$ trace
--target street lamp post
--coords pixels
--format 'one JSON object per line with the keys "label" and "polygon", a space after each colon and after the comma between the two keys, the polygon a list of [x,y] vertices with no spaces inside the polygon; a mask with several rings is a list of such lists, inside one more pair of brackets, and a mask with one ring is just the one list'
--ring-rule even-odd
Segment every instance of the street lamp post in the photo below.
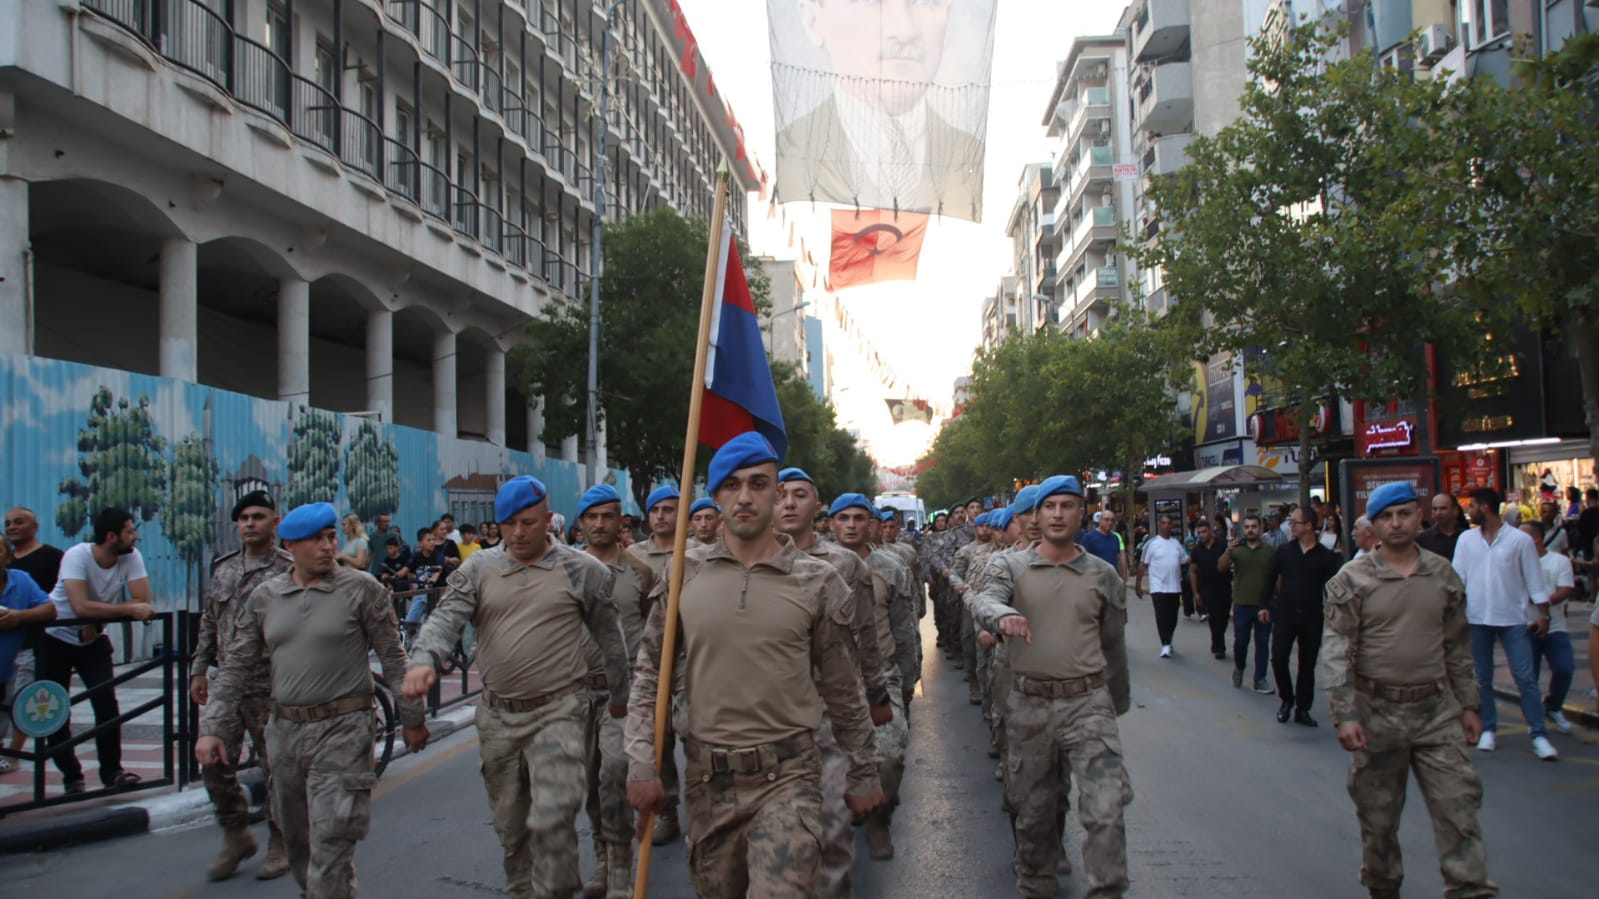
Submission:
{"label": "street lamp post", "polygon": [[605,10],[601,49],[601,59],[597,82],[599,116],[593,199],[595,209],[592,232],[589,338],[586,423],[586,486],[594,486],[603,480],[598,463],[598,421],[599,389],[598,378],[599,338],[602,325],[600,298],[600,287],[603,274],[603,228],[606,211],[605,182],[606,178],[610,59],[612,44],[611,18],[624,0],[610,0]]}

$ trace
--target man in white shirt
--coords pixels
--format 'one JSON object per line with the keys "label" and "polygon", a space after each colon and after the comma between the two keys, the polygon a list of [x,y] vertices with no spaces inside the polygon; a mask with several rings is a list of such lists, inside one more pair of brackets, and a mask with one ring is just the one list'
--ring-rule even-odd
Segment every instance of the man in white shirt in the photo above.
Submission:
{"label": "man in white shirt", "polygon": [[1365,516],[1361,516],[1356,519],[1353,528],[1353,535],[1357,550],[1353,558],[1359,559],[1375,548],[1379,542],[1371,521]]}
{"label": "man in white shirt", "polygon": [[1535,683],[1541,679],[1541,662],[1547,658],[1551,672],[1550,689],[1544,700],[1545,714],[1562,733],[1572,733],[1572,725],[1562,711],[1572,683],[1575,669],[1575,661],[1568,628],[1565,602],[1573,596],[1575,584],[1573,567],[1568,556],[1547,548],[1547,529],[1542,521],[1523,522],[1520,529],[1532,538],[1538,550],[1539,562],[1550,597],[1547,607],[1527,605],[1528,623],[1533,625],[1546,615],[1550,624],[1544,636],[1532,636],[1532,676]]}
{"label": "man in white shirt", "polygon": [[[79,543],[67,549],[62,558],[60,576],[51,595],[58,620],[132,619],[145,622],[153,616],[148,578],[140,552],[135,547],[138,537],[130,512],[109,507],[96,514],[93,523],[93,543]],[[112,643],[97,624],[50,627],[36,648],[38,680],[50,680],[69,688],[72,674],[75,670],[88,690],[114,678]],[[105,787],[133,785],[140,778],[121,767],[121,728],[116,726],[98,734],[95,739],[100,780]],[[83,769],[72,748],[63,746],[52,758],[62,775],[65,793],[80,793],[86,790]],[[121,714],[113,688],[93,694],[90,700],[97,726],[114,719]],[[63,745],[71,739],[70,723],[45,740],[47,750]],[[120,601],[125,587],[129,601]]]}
{"label": "man in white shirt", "polygon": [[[1494,751],[1497,719],[1494,690],[1494,642],[1502,645],[1519,694],[1523,713],[1529,727],[1533,749],[1540,759],[1555,760],[1559,755],[1547,738],[1545,717],[1533,671],[1533,645],[1528,633],[1541,637],[1549,629],[1549,593],[1532,539],[1520,530],[1506,526],[1499,512],[1502,500],[1494,488],[1479,488],[1471,493],[1468,515],[1477,527],[1459,535],[1452,564],[1466,586],[1468,621],[1471,629],[1472,651],[1480,694],[1483,731],[1477,747],[1480,751]],[[1529,602],[1535,607],[1534,624],[1529,627],[1525,608]]]}
{"label": "man in white shirt", "polygon": [[1148,579],[1148,589],[1154,608],[1161,647],[1160,658],[1170,658],[1174,654],[1173,643],[1182,588],[1181,566],[1189,561],[1189,555],[1181,541],[1171,535],[1176,524],[1170,515],[1162,515],[1157,522],[1157,534],[1146,540],[1140,552],[1141,564],[1137,587],[1140,594],[1144,594],[1144,580]]}

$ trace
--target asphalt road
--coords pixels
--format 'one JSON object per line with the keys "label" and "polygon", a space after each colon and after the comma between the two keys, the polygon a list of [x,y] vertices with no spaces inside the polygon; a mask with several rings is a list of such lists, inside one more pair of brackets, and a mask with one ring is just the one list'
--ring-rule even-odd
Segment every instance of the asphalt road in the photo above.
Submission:
{"label": "asphalt road", "polygon": [[[1231,688],[1228,664],[1209,658],[1207,628],[1196,622],[1181,623],[1175,660],[1160,660],[1148,603],[1133,605],[1130,630],[1134,707],[1120,722],[1136,797],[1127,814],[1132,895],[1155,897],[1360,897],[1358,828],[1344,786],[1348,761],[1330,729],[1276,724],[1274,698]],[[959,672],[939,656],[928,657],[919,699],[912,706],[912,742],[903,802],[894,822],[898,857],[887,863],[870,862],[861,837],[855,875],[859,897],[999,897],[1016,895],[1010,867],[1011,839],[978,710],[968,704]],[[504,895],[499,852],[478,773],[475,734],[467,730],[393,766],[377,787],[372,835],[359,848],[361,894],[386,899],[449,899]],[[1483,813],[1492,877],[1510,897],[1590,896],[1593,836],[1599,821],[1599,746],[1555,734],[1562,761],[1542,764],[1531,753],[1517,711],[1501,704],[1500,751],[1476,757],[1487,787]],[[208,828],[143,836],[40,855],[0,857],[0,894],[157,899],[296,896],[292,877],[265,884],[249,879],[253,861],[231,882],[206,884],[203,870],[220,843],[218,831]],[[1441,895],[1432,831],[1413,786],[1402,833],[1407,865],[1407,896]],[[680,843],[655,851],[652,897],[692,897]],[[1081,896],[1081,880],[1065,879],[1061,896]],[[1081,835],[1074,820],[1070,843],[1075,863]],[[592,864],[583,818],[584,869]],[[1325,722],[1324,700],[1313,713]]]}

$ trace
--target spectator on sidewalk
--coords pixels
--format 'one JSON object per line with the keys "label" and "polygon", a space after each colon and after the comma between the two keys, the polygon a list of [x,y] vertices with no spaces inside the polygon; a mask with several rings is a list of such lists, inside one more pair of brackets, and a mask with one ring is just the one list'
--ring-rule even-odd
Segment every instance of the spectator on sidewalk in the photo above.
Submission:
{"label": "spectator on sidewalk", "polygon": [[1204,609],[1209,624],[1211,637],[1210,649],[1214,659],[1219,661],[1227,658],[1225,636],[1233,601],[1233,575],[1219,563],[1229,546],[1207,522],[1202,520],[1197,524],[1198,538],[1191,550],[1190,581],[1197,605]]}
{"label": "spectator on sidewalk", "polygon": [[[6,706],[6,713],[0,717],[0,739],[7,735],[11,716],[8,710],[25,684],[18,683],[13,671],[15,661],[30,627],[53,621],[57,613],[48,596],[25,571],[11,567],[14,559],[13,545],[9,537],[0,537],[0,705]],[[0,774],[11,773],[15,765],[7,758],[0,757]]]}
{"label": "spectator on sidewalk", "polygon": [[[1276,550],[1267,578],[1268,594],[1272,596],[1269,607],[1260,612],[1260,620],[1272,626],[1272,664],[1281,703],[1276,716],[1279,723],[1293,722],[1314,728],[1319,723],[1308,713],[1314,699],[1314,676],[1324,628],[1323,597],[1326,584],[1342,566],[1342,557],[1318,538],[1315,507],[1305,507],[1291,512],[1290,521],[1297,539]],[[1289,664],[1298,643],[1297,680],[1293,677]]]}
{"label": "spectator on sidewalk", "polygon": [[[1520,530],[1506,526],[1499,512],[1502,500],[1497,490],[1481,487],[1471,493],[1470,519],[1477,527],[1460,535],[1452,564],[1466,586],[1474,665],[1481,698],[1483,733],[1476,747],[1483,752],[1495,750],[1497,717],[1494,689],[1494,643],[1502,644],[1530,733],[1533,750],[1541,760],[1555,760],[1559,754],[1548,740],[1537,681],[1533,678],[1531,633],[1542,637],[1549,625],[1549,594],[1532,539]],[[1529,629],[1525,607],[1530,602],[1538,608],[1534,625]]]}
{"label": "spectator on sidewalk", "polygon": [[1459,500],[1452,493],[1440,492],[1432,498],[1430,506],[1432,517],[1432,524],[1418,535],[1416,542],[1420,547],[1452,561],[1458,538],[1463,529]]}
{"label": "spectator on sidewalk", "polygon": [[344,540],[336,559],[339,564],[359,570],[370,570],[372,561],[369,540],[364,526],[359,517],[352,512],[344,516],[341,523]]}
{"label": "spectator on sidewalk", "polygon": [[[4,533],[14,546],[11,561],[7,567],[27,573],[37,586],[47,594],[54,590],[58,579],[63,553],[60,549],[37,541],[38,520],[34,512],[26,507],[15,507],[8,512],[4,521]],[[43,634],[38,629],[30,628],[22,631],[22,645],[16,655],[12,691],[19,691],[36,679],[36,647]],[[11,735],[10,749],[20,752],[28,739],[19,730]],[[2,674],[12,674],[11,668],[7,668]]]}
{"label": "spectator on sidewalk", "polygon": [[[93,520],[93,542],[76,544],[64,553],[58,582],[51,596],[59,619],[93,620],[130,618],[147,622],[154,614],[144,560],[135,545],[138,539],[131,512],[109,507],[100,511]],[[93,623],[49,628],[37,647],[37,678],[54,681],[69,689],[71,677],[75,671],[89,690],[114,679],[112,644],[99,625]],[[107,787],[137,784],[140,776],[121,768],[121,726],[113,726],[95,735],[100,782]],[[83,767],[68,743],[72,737],[70,722],[46,740],[47,749],[58,749],[52,758],[63,776],[65,791],[70,794],[86,790]],[[120,712],[113,688],[94,693],[90,699],[97,727],[118,717]],[[129,601],[120,599],[125,588]]]}
{"label": "spectator on sidewalk", "polygon": [[477,528],[470,524],[464,524],[460,526],[462,538],[458,545],[463,561],[482,548],[479,542],[479,533]]}
{"label": "spectator on sidewalk", "polygon": [[1357,550],[1353,558],[1358,559],[1372,551],[1378,545],[1378,539],[1372,524],[1366,516],[1358,516],[1354,523],[1353,530],[1353,536]]}
{"label": "spectator on sidewalk", "polygon": [[1266,678],[1269,655],[1270,628],[1260,616],[1260,611],[1265,608],[1272,586],[1268,581],[1275,551],[1263,538],[1262,529],[1263,523],[1259,515],[1251,513],[1243,518],[1243,540],[1230,542],[1228,549],[1218,561],[1218,570],[1230,572],[1233,578],[1234,659],[1233,686],[1241,689],[1251,640],[1255,650],[1253,688],[1260,693],[1272,693]]}
{"label": "spectator on sidewalk", "polygon": [[1144,579],[1148,578],[1148,588],[1154,608],[1161,647],[1160,658],[1171,658],[1174,654],[1173,641],[1183,586],[1181,566],[1188,561],[1189,555],[1182,543],[1172,534],[1176,524],[1172,515],[1161,515],[1157,523],[1158,533],[1145,541],[1140,552],[1140,567],[1137,590],[1142,595]]}
{"label": "spectator on sidewalk", "polygon": [[404,592],[412,589],[412,572],[409,566],[410,558],[402,541],[397,536],[391,535],[386,540],[384,558],[378,579],[393,593]]}
{"label": "spectator on sidewalk", "polygon": [[462,539],[462,533],[457,529],[456,520],[453,514],[449,512],[445,512],[440,517],[438,523],[443,525],[444,529],[442,536],[443,540],[454,544],[458,547]]}
{"label": "spectator on sidewalk", "polygon": [[483,521],[478,530],[479,535],[478,544],[482,549],[489,549],[499,546],[502,540],[498,523],[491,521]]}
{"label": "spectator on sidewalk", "polygon": [[1546,717],[1563,733],[1572,733],[1572,725],[1562,711],[1574,677],[1575,661],[1568,628],[1566,603],[1574,593],[1574,572],[1569,557],[1546,548],[1546,531],[1542,521],[1523,522],[1521,529],[1531,537],[1538,552],[1540,566],[1550,597],[1547,607],[1527,605],[1528,626],[1536,625],[1547,609],[1548,631],[1541,636],[1532,633],[1532,676],[1535,683],[1541,682],[1541,662],[1547,658],[1551,674],[1549,691],[1544,700]]}
{"label": "spectator on sidewalk", "polygon": [[[431,527],[420,529],[417,534],[417,544],[408,563],[412,578],[412,590],[430,591],[442,586],[444,577],[451,569],[443,549],[438,545],[439,522]],[[422,592],[412,598],[404,623],[406,631],[413,635],[419,630],[427,611],[430,593]]]}
{"label": "spectator on sidewalk", "polygon": [[391,536],[399,542],[402,556],[409,557],[409,548],[405,542],[401,530],[392,523],[392,517],[388,512],[375,515],[374,526],[369,535],[369,545],[372,557],[368,570],[374,577],[381,577],[387,553],[374,547],[384,547]]}
{"label": "spectator on sidewalk", "polygon": [[445,560],[447,567],[445,574],[458,568],[462,561],[458,540],[459,532],[454,529],[453,520],[439,519],[430,526],[434,536],[434,544]]}
{"label": "spectator on sidewalk", "polygon": [[1558,501],[1547,499],[1540,504],[1540,520],[1544,536],[1541,541],[1542,547],[1550,552],[1565,556],[1569,559],[1572,553],[1571,527],[1560,513]]}

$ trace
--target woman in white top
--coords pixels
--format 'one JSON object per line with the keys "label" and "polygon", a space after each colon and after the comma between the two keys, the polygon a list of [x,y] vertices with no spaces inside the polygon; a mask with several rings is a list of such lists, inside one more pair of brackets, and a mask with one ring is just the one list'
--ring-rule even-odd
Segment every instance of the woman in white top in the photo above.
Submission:
{"label": "woman in white top", "polygon": [[336,559],[340,564],[360,570],[367,570],[371,560],[368,538],[361,519],[351,512],[342,518],[342,529],[346,539]]}

